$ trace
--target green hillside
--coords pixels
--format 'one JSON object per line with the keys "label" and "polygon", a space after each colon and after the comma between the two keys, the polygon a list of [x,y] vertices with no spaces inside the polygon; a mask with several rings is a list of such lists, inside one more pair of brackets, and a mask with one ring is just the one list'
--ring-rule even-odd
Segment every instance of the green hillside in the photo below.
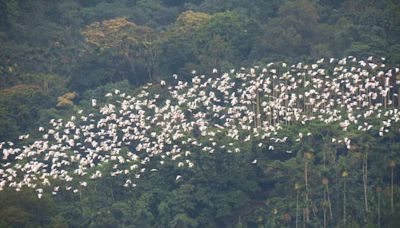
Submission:
{"label": "green hillside", "polygon": [[400,194],[399,157],[400,83],[400,5],[397,1],[349,0],[248,1],[234,0],[92,0],[38,1],[4,0],[0,2],[0,227],[395,227],[399,225]]}

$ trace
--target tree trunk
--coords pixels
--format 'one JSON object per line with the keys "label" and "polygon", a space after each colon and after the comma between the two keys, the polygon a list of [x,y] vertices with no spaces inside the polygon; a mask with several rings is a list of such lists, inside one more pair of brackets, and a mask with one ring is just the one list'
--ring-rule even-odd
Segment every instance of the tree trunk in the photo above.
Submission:
{"label": "tree trunk", "polygon": [[295,225],[296,223],[296,228],[298,228],[298,217],[299,203],[299,190],[297,190],[296,203],[296,220]]}
{"label": "tree trunk", "polygon": [[368,163],[367,158],[368,160],[368,154],[366,153],[364,158],[363,161],[363,176],[364,194],[364,198],[365,208],[366,214],[369,211],[368,206],[367,186],[368,184]]}
{"label": "tree trunk", "polygon": [[343,223],[345,227],[346,225],[346,181],[344,178],[343,184],[344,182],[343,193]]}
{"label": "tree trunk", "polygon": [[326,185],[326,190],[328,202],[330,215],[331,220],[333,220],[333,215],[332,210],[330,197],[329,192],[329,187],[330,186]]}
{"label": "tree trunk", "polygon": [[[305,196],[306,210],[308,212],[309,208],[308,206],[309,202],[308,189],[308,163],[306,159],[305,164],[304,176],[305,180],[305,188],[306,192]],[[309,221],[309,213],[307,213],[306,214],[306,220]]]}
{"label": "tree trunk", "polygon": [[391,192],[390,190],[391,198],[391,211],[393,214],[394,210],[394,168],[391,168]]}
{"label": "tree trunk", "polygon": [[380,191],[378,191],[378,228],[382,227],[381,226],[381,219],[380,204]]}

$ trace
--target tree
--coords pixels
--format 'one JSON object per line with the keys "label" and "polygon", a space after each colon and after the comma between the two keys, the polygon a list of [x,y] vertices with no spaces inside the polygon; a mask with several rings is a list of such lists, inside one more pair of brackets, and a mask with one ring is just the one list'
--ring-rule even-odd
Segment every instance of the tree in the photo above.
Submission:
{"label": "tree", "polygon": [[176,35],[179,33],[192,33],[194,32],[202,26],[206,24],[212,17],[212,16],[206,13],[196,12],[190,10],[184,12],[179,15],[175,23],[172,28],[171,32]]}
{"label": "tree", "polygon": [[[157,56],[157,52],[156,43],[158,34],[148,27],[136,25],[135,23],[129,21],[125,18],[116,18],[114,19],[106,20],[99,22],[94,22],[86,27],[82,32],[83,35],[88,46],[95,47],[99,52],[110,51],[114,55],[122,57],[126,62],[131,74],[137,73],[137,70],[139,59],[143,59],[147,72],[147,80],[152,80]],[[135,84],[139,84],[142,80],[135,75],[133,78]]]}
{"label": "tree", "polygon": [[162,45],[162,50],[163,48],[161,59],[162,66],[169,72],[176,73],[183,73],[185,68],[186,67],[191,64],[198,64],[198,59],[195,52],[198,52],[199,47],[197,43],[198,38],[196,36],[198,32],[204,25],[208,23],[212,16],[208,14],[204,13],[189,11],[185,11],[179,15],[174,24],[169,27],[165,34],[165,40]]}
{"label": "tree", "polygon": [[234,12],[228,11],[221,13],[217,13],[212,16],[209,21],[202,26],[196,36],[197,39],[198,53],[203,69],[222,68],[226,71],[234,65],[238,65],[241,62],[246,61],[251,51],[254,39],[256,29],[254,23],[247,19],[239,16]]}
{"label": "tree", "polygon": [[0,24],[0,31],[3,30],[3,31],[8,28],[15,25],[21,13],[19,7],[18,1],[14,0],[6,0],[0,2],[0,19],[1,17]]}
{"label": "tree", "polygon": [[[52,99],[46,95],[41,91],[39,86],[33,85],[25,85],[21,84],[7,89],[0,90],[0,111],[2,108],[5,112],[0,112],[0,116],[4,117],[2,126],[8,127],[4,129],[2,133],[7,138],[16,136],[15,133],[21,133],[22,131],[26,131],[40,124],[36,121],[40,118],[40,110],[48,108],[52,106]],[[17,129],[17,132],[13,131]]]}
{"label": "tree", "polygon": [[262,46],[268,51],[272,51],[278,55],[291,56],[296,56],[309,54],[314,38],[319,17],[315,4],[307,0],[301,0],[299,1],[289,1],[280,7],[279,10],[278,17],[273,19],[265,26],[262,38]]}
{"label": "tree", "polygon": [[17,135],[18,130],[16,121],[13,119],[13,115],[7,111],[5,107],[1,107],[0,110],[0,139],[5,140],[9,140],[16,137]]}

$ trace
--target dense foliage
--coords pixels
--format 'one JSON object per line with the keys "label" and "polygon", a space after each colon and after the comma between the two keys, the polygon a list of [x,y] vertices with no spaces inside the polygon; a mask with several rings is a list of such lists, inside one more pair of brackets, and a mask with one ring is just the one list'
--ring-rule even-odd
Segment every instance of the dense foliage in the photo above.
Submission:
{"label": "dense foliage", "polygon": [[[16,139],[19,135],[30,133],[32,138],[39,137],[33,129],[48,125],[48,119],[66,118],[79,109],[89,109],[91,97],[103,97],[105,93],[117,89],[130,93],[149,82],[163,80],[172,81],[171,75],[176,73],[184,80],[191,81],[193,69],[199,74],[211,75],[213,67],[222,72],[234,67],[264,64],[274,60],[292,62],[329,57],[340,57],[348,55],[365,58],[371,55],[387,57],[387,65],[400,64],[400,2],[393,0],[327,0],[271,1],[257,0],[66,0],[62,1],[40,0],[31,1],[15,0],[2,0],[0,6],[0,142]],[[64,191],[54,197],[46,193],[40,201],[32,190],[24,189],[18,193],[8,189],[0,192],[0,227],[287,227],[305,224],[312,227],[322,227],[325,220],[329,227],[343,227],[344,218],[349,227],[373,227],[379,223],[383,227],[395,227],[400,223],[399,178],[399,126],[391,126],[394,130],[380,138],[377,131],[368,134],[349,129],[348,134],[357,145],[357,150],[352,151],[325,139],[342,134],[338,126],[315,121],[304,125],[300,123],[284,127],[280,133],[292,139],[291,143],[276,146],[274,152],[256,146],[258,142],[243,143],[240,154],[229,154],[216,151],[213,155],[200,153],[194,158],[200,165],[182,172],[173,164],[166,164],[161,172],[147,174],[134,189],[122,188],[124,180],[110,177],[94,181],[79,194]],[[300,133],[314,133],[300,145],[293,142]],[[368,181],[364,180],[366,160],[368,163]],[[309,180],[305,187],[304,173],[306,169]],[[185,180],[175,180],[176,174],[182,174]],[[221,135],[221,143],[231,143]],[[368,202],[364,203],[364,193],[368,192]]]}

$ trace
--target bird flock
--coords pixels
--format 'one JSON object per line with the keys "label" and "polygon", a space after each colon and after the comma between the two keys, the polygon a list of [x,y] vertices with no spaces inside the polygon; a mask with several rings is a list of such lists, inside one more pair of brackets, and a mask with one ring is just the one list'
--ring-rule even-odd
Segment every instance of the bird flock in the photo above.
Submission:
{"label": "bird flock", "polygon": [[[255,142],[257,147],[263,148],[267,151],[274,150],[275,143],[285,143],[289,137],[278,137],[279,130],[294,123],[306,125],[310,121],[317,120],[328,124],[335,123],[344,131],[351,129],[367,132],[377,131],[381,137],[391,130],[392,124],[400,120],[399,68],[388,69],[383,58],[372,58],[359,60],[352,56],[340,59],[321,59],[312,64],[299,63],[292,65],[285,63],[269,63],[264,67],[242,68],[219,74],[217,69],[213,69],[209,76],[197,75],[194,70],[190,81],[179,80],[178,75],[174,75],[169,84],[164,81],[156,84],[149,83],[141,88],[137,95],[127,94],[117,90],[107,93],[104,97],[91,100],[91,109],[78,111],[68,119],[53,119],[49,121],[49,128],[38,127],[40,138],[31,139],[28,134],[19,136],[18,142],[1,142],[0,190],[12,188],[19,192],[24,186],[34,189],[40,199],[46,190],[55,195],[62,189],[76,193],[87,187],[89,181],[105,177],[123,176],[125,187],[135,187],[139,179],[149,172],[156,172],[167,162],[181,168],[191,169],[197,165],[192,158],[193,153],[207,153],[211,154],[215,152],[242,153],[240,145],[245,142]],[[352,148],[351,139],[344,137],[330,138],[333,142]],[[295,140],[299,143],[313,132],[299,133]],[[185,178],[181,175],[176,175],[176,182]],[[258,163],[256,158],[249,162]],[[222,136],[229,140],[219,140]]]}

